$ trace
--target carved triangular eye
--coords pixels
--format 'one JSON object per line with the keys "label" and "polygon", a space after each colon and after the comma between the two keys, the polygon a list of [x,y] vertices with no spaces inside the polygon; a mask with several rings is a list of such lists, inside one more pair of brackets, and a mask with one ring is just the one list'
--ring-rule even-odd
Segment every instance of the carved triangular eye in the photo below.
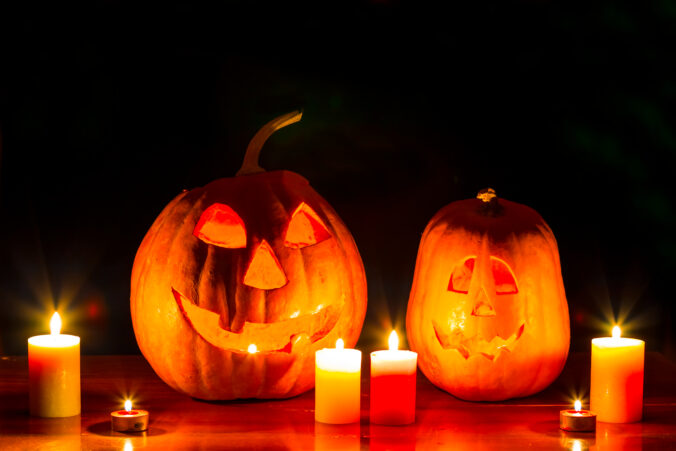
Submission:
{"label": "carved triangular eye", "polygon": [[462,263],[454,268],[449,281],[448,290],[457,293],[467,294],[469,290],[472,275],[474,268],[476,257],[469,257]]}
{"label": "carved triangular eye", "polygon": [[207,243],[226,248],[245,248],[247,240],[245,226],[243,221],[240,217],[232,208],[227,205],[219,203],[214,203],[203,212],[193,232],[194,236]]}
{"label": "carved triangular eye", "polygon": [[518,290],[514,275],[507,263],[500,259],[491,256],[491,263],[495,286],[496,294],[501,295],[518,293]]}
{"label": "carved triangular eye", "polygon": [[318,216],[307,204],[303,202],[296,209],[292,215],[285,235],[284,244],[287,247],[298,249],[316,244],[331,237],[326,227]]}

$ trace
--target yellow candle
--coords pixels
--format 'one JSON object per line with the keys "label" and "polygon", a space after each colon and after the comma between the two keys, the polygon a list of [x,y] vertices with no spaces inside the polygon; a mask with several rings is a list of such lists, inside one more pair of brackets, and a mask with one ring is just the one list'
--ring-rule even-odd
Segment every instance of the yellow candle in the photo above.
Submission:
{"label": "yellow candle", "polygon": [[315,420],[323,423],[340,424],[354,423],[360,421],[360,395],[361,351],[354,349],[343,349],[343,339],[337,339],[336,348],[327,348],[317,351],[315,355]]}
{"label": "yellow candle", "polygon": [[613,423],[628,423],[642,420],[643,400],[644,358],[645,343],[641,340],[620,337],[621,332],[619,326],[614,326],[612,337],[596,338],[592,340],[591,384],[590,397],[590,409],[597,414],[598,421]]}
{"label": "yellow candle", "polygon": [[60,334],[61,322],[59,315],[55,312],[51,321],[51,335],[41,335],[28,338],[29,381],[29,402],[31,415],[43,417],[67,417],[77,415],[81,413],[80,388],[80,337]]}

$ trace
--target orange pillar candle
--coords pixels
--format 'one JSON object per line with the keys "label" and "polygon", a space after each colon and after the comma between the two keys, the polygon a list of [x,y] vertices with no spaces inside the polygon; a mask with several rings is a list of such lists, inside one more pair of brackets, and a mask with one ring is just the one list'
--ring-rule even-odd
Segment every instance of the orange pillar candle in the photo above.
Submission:
{"label": "orange pillar candle", "polygon": [[31,415],[42,417],[67,417],[77,415],[81,413],[80,370],[80,337],[71,335],[60,334],[61,322],[60,316],[55,312],[50,323],[52,334],[35,336],[28,339],[29,382],[29,403]]}
{"label": "orange pillar candle", "polygon": [[643,402],[644,358],[645,343],[641,340],[620,337],[621,333],[619,326],[615,326],[612,333],[612,337],[596,338],[592,340],[591,383],[590,396],[590,409],[598,415],[598,421],[613,423],[625,423],[636,422],[642,420]]}
{"label": "orange pillar candle", "polygon": [[316,351],[315,356],[316,363],[315,370],[315,420],[322,423],[339,424],[346,424],[360,421],[360,406],[361,364],[362,355],[360,350],[352,349],[344,349],[343,339],[337,339],[336,348],[327,348]]}
{"label": "orange pillar candle", "polygon": [[415,420],[417,352],[398,350],[398,336],[393,330],[389,338],[389,350],[371,352],[370,408],[370,421],[375,424],[392,425],[412,424]]}

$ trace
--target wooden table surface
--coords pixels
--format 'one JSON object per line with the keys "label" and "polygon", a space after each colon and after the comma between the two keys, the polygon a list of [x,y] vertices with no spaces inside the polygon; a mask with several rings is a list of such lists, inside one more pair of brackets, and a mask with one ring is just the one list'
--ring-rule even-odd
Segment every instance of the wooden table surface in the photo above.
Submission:
{"label": "wooden table surface", "polygon": [[[536,396],[506,402],[474,403],[461,401],[435,387],[422,375],[418,374],[417,421],[412,426],[392,427],[370,425],[368,419],[368,364],[362,378],[362,419],[360,424],[341,426],[322,425],[314,422],[314,391],[288,400],[261,401],[207,402],[195,400],[174,391],[160,380],[141,356],[82,356],[82,415],[64,419],[41,419],[28,416],[28,378],[26,357],[0,357],[0,449],[38,450],[101,449],[119,450],[146,449],[312,449],[320,450],[385,449],[402,450],[448,448],[456,450],[511,449],[595,449],[599,450],[638,449],[676,449],[676,364],[655,353],[646,354],[646,368],[644,421],[633,424],[598,424],[596,433],[565,433],[558,428],[558,411],[569,407],[569,395],[589,386],[589,354],[571,354],[561,377],[551,386]],[[119,409],[124,396],[132,394],[137,407],[150,411],[150,427],[146,433],[126,434],[110,432],[110,412]]]}

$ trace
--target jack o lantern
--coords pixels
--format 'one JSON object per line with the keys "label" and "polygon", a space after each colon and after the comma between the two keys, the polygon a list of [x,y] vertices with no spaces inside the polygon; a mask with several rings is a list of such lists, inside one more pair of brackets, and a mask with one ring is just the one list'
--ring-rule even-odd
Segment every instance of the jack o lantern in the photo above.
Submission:
{"label": "jack o lantern", "polygon": [[360,255],[349,231],[329,204],[298,174],[287,171],[266,172],[258,166],[258,156],[263,143],[275,130],[300,120],[301,113],[294,112],[271,121],[255,135],[248,147],[242,167],[235,177],[216,180],[203,187],[183,192],[166,206],[143,239],[134,261],[131,283],[131,310],[134,329],[140,349],[158,375],[170,386],[193,397],[214,400],[242,398],[286,398],[302,393],[314,386],[314,354],[317,349],[333,346],[339,337],[352,347],[359,337],[367,305],[365,275]]}
{"label": "jack o lantern", "polygon": [[419,366],[428,379],[441,388],[462,399],[476,401],[494,401],[526,396],[544,389],[560,374],[567,357],[570,338],[568,310],[561,273],[557,244],[552,231],[536,211],[526,206],[498,198],[492,188],[480,192],[477,198],[454,202],[446,206],[435,215],[424,231],[419,248],[407,313],[407,333],[411,348],[419,353]]}

